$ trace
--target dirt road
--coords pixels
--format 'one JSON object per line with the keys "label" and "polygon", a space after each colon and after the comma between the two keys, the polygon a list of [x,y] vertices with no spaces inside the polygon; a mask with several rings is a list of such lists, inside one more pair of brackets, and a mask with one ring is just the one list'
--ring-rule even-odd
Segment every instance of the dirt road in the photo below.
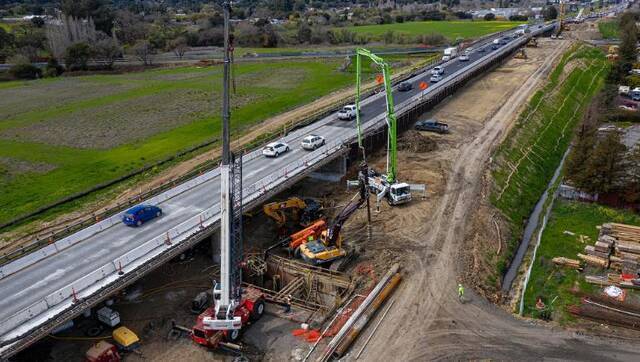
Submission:
{"label": "dirt road", "polygon": [[[431,219],[410,238],[405,235],[398,242],[404,245],[407,259],[405,267],[407,277],[394,297],[396,302],[362,356],[362,360],[389,360],[476,359],[485,358],[515,360],[563,359],[588,360],[634,360],[640,350],[640,346],[590,337],[583,337],[568,331],[552,329],[516,319],[467,289],[467,304],[458,303],[456,295],[456,285],[465,269],[465,253],[474,248],[469,238],[471,217],[486,194],[482,196],[482,177],[488,165],[490,154],[512,124],[519,109],[526,101],[552,64],[554,57],[561,54],[562,46],[556,46],[539,70],[535,72],[509,97],[504,97],[502,107],[485,122],[481,130],[465,139],[452,157],[453,163],[450,169],[445,171],[447,182],[436,206],[431,205]],[[351,351],[358,351],[362,340]]]}

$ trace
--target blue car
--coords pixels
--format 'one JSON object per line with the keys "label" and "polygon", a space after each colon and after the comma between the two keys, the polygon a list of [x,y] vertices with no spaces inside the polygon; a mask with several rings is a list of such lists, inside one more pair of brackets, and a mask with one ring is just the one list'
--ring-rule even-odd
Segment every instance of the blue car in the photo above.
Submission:
{"label": "blue car", "polygon": [[123,217],[123,223],[128,226],[140,226],[146,222],[162,215],[162,211],[159,207],[150,205],[138,205],[126,211]]}

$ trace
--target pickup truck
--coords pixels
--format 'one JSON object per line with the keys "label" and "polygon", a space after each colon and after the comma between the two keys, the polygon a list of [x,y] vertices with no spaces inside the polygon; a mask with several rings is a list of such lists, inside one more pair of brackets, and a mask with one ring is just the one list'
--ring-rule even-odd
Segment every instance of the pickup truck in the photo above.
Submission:
{"label": "pickup truck", "polygon": [[351,120],[356,118],[356,107],[354,104],[350,104],[343,107],[338,113],[338,118],[341,120]]}
{"label": "pickup truck", "polygon": [[444,134],[449,132],[449,128],[448,124],[439,122],[430,118],[429,120],[418,121],[415,125],[415,129],[421,131],[427,131],[439,133]]}

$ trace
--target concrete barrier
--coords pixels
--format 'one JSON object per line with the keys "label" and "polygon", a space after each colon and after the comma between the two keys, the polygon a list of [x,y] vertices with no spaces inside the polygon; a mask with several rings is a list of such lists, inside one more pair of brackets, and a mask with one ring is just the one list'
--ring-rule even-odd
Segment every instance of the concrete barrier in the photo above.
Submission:
{"label": "concrete barrier", "polygon": [[10,331],[16,327],[38,315],[46,311],[49,308],[44,300],[40,300],[3,321],[0,321],[0,335],[1,335]]}
{"label": "concrete barrier", "polygon": [[54,243],[49,245],[12,262],[0,267],[0,276],[3,278],[36,263],[41,260],[58,252]]}

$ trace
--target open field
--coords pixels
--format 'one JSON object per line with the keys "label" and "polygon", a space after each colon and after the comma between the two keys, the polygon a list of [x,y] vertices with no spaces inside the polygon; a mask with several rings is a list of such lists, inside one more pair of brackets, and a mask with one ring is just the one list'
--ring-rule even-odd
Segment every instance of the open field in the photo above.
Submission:
{"label": "open field", "polygon": [[425,21],[421,22],[411,22],[377,25],[355,26],[347,28],[358,33],[369,34],[375,37],[381,37],[386,31],[391,31],[413,35],[422,35],[434,33],[439,33],[451,40],[453,40],[459,37],[466,39],[480,37],[492,33],[507,30],[523,23],[522,22],[502,21]]}
{"label": "open field", "polygon": [[[0,204],[4,205],[0,212],[1,223],[64,197],[117,177],[213,138],[220,132],[219,117],[221,86],[221,66],[207,68],[185,67],[119,75],[103,75],[4,83],[0,89],[0,159],[16,161],[2,163]],[[237,89],[232,97],[234,118],[233,131],[236,136],[258,122],[353,83],[353,73],[336,71],[341,61],[284,61],[264,63],[238,64],[235,70]]]}
{"label": "open field", "polygon": [[525,222],[537,201],[544,191],[568,146],[573,135],[573,130],[580,120],[583,112],[603,82],[608,66],[603,53],[595,48],[581,46],[566,53],[551,75],[550,80],[543,89],[536,93],[523,113],[512,131],[496,153],[492,172],[494,187],[491,197],[492,202],[510,222],[512,236],[508,242],[507,252],[498,266],[499,271],[506,271],[507,262],[517,247]]}
{"label": "open field", "polygon": [[612,20],[608,21],[602,21],[598,22],[598,28],[601,34],[604,39],[617,39],[619,36],[619,22],[616,20]]}
{"label": "open field", "polygon": [[[591,238],[587,243],[591,245],[598,237],[598,231],[595,227],[604,223],[611,222],[640,225],[640,216],[629,211],[615,209],[595,204],[568,201],[559,199],[555,202],[550,218],[542,235],[541,241],[533,266],[525,297],[524,311],[525,315],[536,315],[535,305],[537,297],[541,297],[547,305],[557,297],[552,307],[554,318],[562,323],[575,319],[564,309],[569,305],[578,304],[580,298],[571,292],[571,288],[581,292],[591,293],[597,290],[596,286],[585,282],[584,275],[575,270],[556,266],[551,262],[552,258],[560,256],[576,259],[576,253],[584,253],[585,243],[580,242],[580,234]],[[564,231],[570,231],[576,235],[567,235]]]}

